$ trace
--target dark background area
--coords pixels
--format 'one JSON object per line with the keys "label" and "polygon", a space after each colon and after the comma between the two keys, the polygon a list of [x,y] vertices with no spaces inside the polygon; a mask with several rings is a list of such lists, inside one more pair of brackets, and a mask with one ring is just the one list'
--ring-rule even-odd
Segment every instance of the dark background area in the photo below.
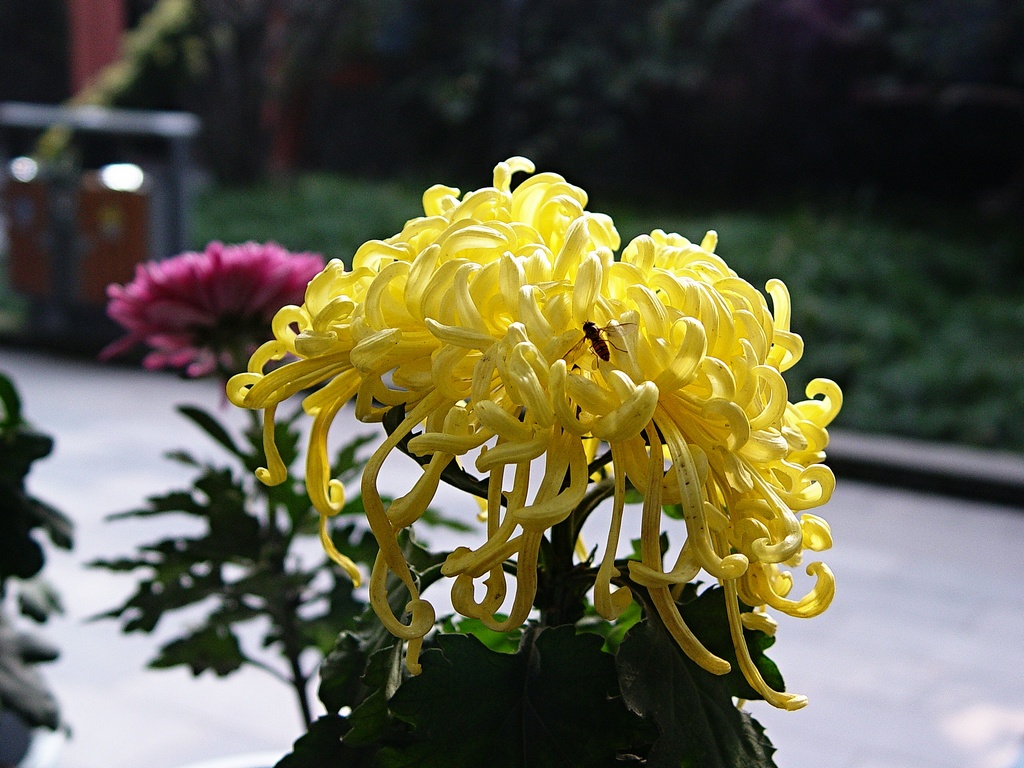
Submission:
{"label": "dark background area", "polygon": [[[279,170],[314,169],[375,176],[473,173],[502,157],[520,153],[600,192],[704,200],[772,197],[791,192],[891,192],[976,204],[996,214],[1019,209],[1024,188],[1024,2],[1018,0],[637,0],[628,4],[609,0],[505,0],[483,3],[467,0],[195,0],[186,25],[167,30],[140,53],[134,75],[111,99],[115,106],[190,109],[205,118],[204,160],[222,182],[251,182]],[[58,0],[0,1],[0,99],[54,102],[67,96],[66,21]],[[155,1],[129,0],[125,14],[138,33]]]}

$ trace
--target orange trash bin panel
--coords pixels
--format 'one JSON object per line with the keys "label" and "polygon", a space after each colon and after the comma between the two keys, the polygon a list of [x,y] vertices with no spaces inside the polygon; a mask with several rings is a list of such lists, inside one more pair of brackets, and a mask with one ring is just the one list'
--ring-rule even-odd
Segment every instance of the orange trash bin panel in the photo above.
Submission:
{"label": "orange trash bin panel", "polygon": [[21,181],[10,177],[7,182],[3,195],[9,242],[9,279],[11,287],[16,291],[35,298],[46,298],[52,294],[52,265],[49,251],[48,226],[49,220],[47,191],[45,183],[41,180]]}
{"label": "orange trash bin panel", "polygon": [[106,286],[111,283],[125,283],[133,278],[136,265],[149,257],[149,235],[150,195],[146,185],[135,191],[124,191],[111,189],[104,185],[96,173],[83,174],[80,189],[78,211],[78,226],[81,248],[78,269],[79,299],[86,304],[103,306],[106,302]]}

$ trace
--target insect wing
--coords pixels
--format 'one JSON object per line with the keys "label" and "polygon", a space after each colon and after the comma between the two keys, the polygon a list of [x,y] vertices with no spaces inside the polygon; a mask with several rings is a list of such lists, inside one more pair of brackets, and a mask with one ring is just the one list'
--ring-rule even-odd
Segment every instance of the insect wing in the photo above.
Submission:
{"label": "insect wing", "polygon": [[600,335],[609,345],[614,347],[621,352],[626,352],[626,339],[631,335],[637,332],[637,323],[627,323],[605,326],[599,329]]}

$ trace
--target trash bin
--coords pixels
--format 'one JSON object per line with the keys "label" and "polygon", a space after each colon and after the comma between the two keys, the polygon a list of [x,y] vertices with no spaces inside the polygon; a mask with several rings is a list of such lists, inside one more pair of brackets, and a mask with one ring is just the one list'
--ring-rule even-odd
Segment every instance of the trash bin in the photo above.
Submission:
{"label": "trash bin", "polygon": [[38,178],[26,181],[9,178],[6,183],[3,196],[7,222],[9,249],[9,278],[11,287],[18,292],[34,298],[42,298],[50,296],[53,290],[52,267],[49,251],[49,222],[47,189],[44,181]]}
{"label": "trash bin", "polygon": [[106,302],[106,286],[111,283],[126,283],[134,277],[135,265],[149,258],[150,186],[139,173],[138,184],[121,185],[109,177],[109,166],[103,170],[84,173],[79,186],[77,221],[79,245],[77,298],[82,304],[103,306]]}

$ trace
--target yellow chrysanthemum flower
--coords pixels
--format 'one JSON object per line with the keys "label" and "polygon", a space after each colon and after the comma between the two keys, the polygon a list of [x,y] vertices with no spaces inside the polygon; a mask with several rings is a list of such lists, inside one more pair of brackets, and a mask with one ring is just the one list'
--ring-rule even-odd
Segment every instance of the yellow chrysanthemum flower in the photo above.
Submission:
{"label": "yellow chrysanthemum flower", "polygon": [[[578,508],[592,482],[591,462],[601,445],[609,447],[614,487],[612,515],[594,589],[594,606],[608,620],[617,617],[633,599],[628,583],[645,588],[662,620],[686,654],[710,672],[725,673],[730,665],[704,648],[681,619],[672,590],[706,571],[726,589],[730,626],[743,674],[769,702],[790,709],[804,705],[805,697],[773,691],[760,677],[743,642],[742,627],[775,628],[762,606],[804,618],[823,612],[834,594],[834,577],[823,563],[807,566],[816,583],[806,596],[791,600],[792,577],[781,568],[797,564],[804,549],[823,550],[832,544],[827,523],[806,511],[827,502],[835,478],[823,462],[828,425],[841,406],[841,392],[833,382],[817,379],[807,387],[808,400],[791,404],[781,373],[800,359],[803,341],[789,330],[788,290],[777,280],[766,286],[773,305],[715,254],[717,235],[710,231],[699,245],[659,230],[632,240],[615,259],[621,241],[609,216],[585,211],[587,194],[554,173],[540,173],[511,188],[513,172],[534,170],[530,161],[516,157],[495,168],[494,185],[462,196],[455,189],[435,185],[424,194],[424,214],[388,240],[367,242],[354,255],[351,271],[335,260],[310,283],[303,306],[282,308],[274,321],[275,338],[253,355],[248,372],[232,378],[227,395],[235,405],[265,410],[268,467],[260,477],[273,484],[286,476],[272,444],[275,405],[317,384],[303,405],[313,419],[305,478],[329,551],[325,520],[342,508],[344,489],[329,473],[326,436],[339,409],[354,396],[359,420],[380,422],[389,408],[403,407],[404,419],[370,458],[361,481],[368,522],[381,547],[368,585],[372,604],[389,631],[410,641],[409,668],[415,669],[420,639],[434,624],[434,609],[420,597],[398,542],[398,532],[416,522],[431,501],[446,465],[475,451],[475,469],[487,477],[486,542],[452,552],[443,566],[456,610],[500,631],[525,622],[536,597],[538,555],[544,534]],[[385,508],[376,485],[384,459],[405,439],[411,452],[429,458],[412,490]],[[627,483],[642,494],[641,557],[623,574],[614,564],[623,526]],[[659,542],[666,505],[681,507],[687,535],[666,568]],[[402,579],[412,596],[406,624],[388,608],[384,584],[389,571]],[[508,590],[503,562],[516,560],[515,590],[507,620],[495,618]],[[264,374],[265,364],[288,355],[298,358]],[[741,613],[739,600],[760,610]],[[338,556],[356,580],[359,571]]]}

